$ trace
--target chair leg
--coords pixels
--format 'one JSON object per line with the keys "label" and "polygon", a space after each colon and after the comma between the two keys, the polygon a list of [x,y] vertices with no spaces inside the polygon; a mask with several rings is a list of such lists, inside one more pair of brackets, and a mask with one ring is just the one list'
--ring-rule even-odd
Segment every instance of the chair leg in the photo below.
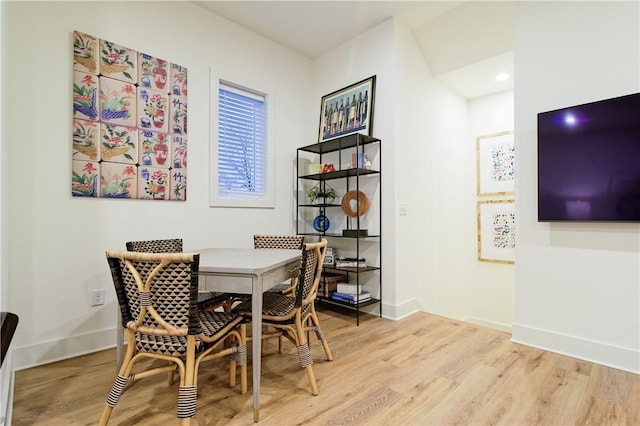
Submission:
{"label": "chair leg", "polygon": [[126,352],[114,383],[108,397],[99,421],[99,425],[102,426],[107,425],[109,419],[114,407],[118,402],[128,382],[134,380],[129,375],[132,367],[131,363],[135,352],[135,345],[132,338],[128,334],[128,343]]}
{"label": "chair leg", "polygon": [[186,366],[185,371],[184,380],[181,380],[179,391],[178,402],[177,417],[182,419],[182,426],[189,426],[191,418],[195,416],[196,412],[197,390],[197,386],[195,383],[195,377],[197,373],[195,366],[195,348],[196,344],[194,335],[187,335],[187,341]]}
{"label": "chair leg", "polygon": [[108,421],[113,410],[113,407],[109,406],[110,405],[105,405],[101,417],[99,421],[99,426],[103,426],[107,425]]}
{"label": "chair leg", "polygon": [[107,423],[113,410],[113,407],[106,405],[103,410],[101,417],[99,421],[99,426],[103,426],[107,425]]}
{"label": "chair leg", "polygon": [[99,421],[99,425],[106,425],[115,406],[118,402],[126,386],[129,382],[133,380],[133,376],[124,376],[119,374],[116,378],[108,397],[100,419]]}
{"label": "chair leg", "polygon": [[[264,336],[268,333],[270,332],[270,328],[267,326],[263,326],[262,330],[263,336],[263,339],[261,343],[262,350],[263,354],[265,350],[265,340]],[[277,336],[278,338],[278,353],[282,355],[283,345],[283,340],[282,336]]]}
{"label": "chair leg", "polygon": [[[236,382],[237,364],[237,358],[236,353],[232,353],[229,359],[229,384],[230,388],[235,387]],[[232,349],[240,343],[233,341],[231,342],[225,342],[225,346],[230,343]]]}
{"label": "chair leg", "polygon": [[310,365],[305,368],[311,385],[312,393],[315,396],[319,394],[313,370],[311,365]]}
{"label": "chair leg", "polygon": [[238,364],[240,365],[241,385],[241,394],[244,395],[247,393],[247,363],[248,365],[247,356],[247,339],[246,324],[242,323],[239,327],[241,337],[239,357]]}
{"label": "chair leg", "polygon": [[306,341],[305,332],[301,322],[299,319],[296,323],[296,340],[298,341],[297,348],[301,367],[305,369],[310,382],[312,395],[318,395],[319,393],[312,366],[313,361],[309,347]]}
{"label": "chair leg", "polygon": [[319,320],[313,305],[311,305],[310,316],[311,319],[315,328],[315,332],[317,337],[321,342],[325,353],[327,357],[328,361],[333,361],[333,356],[323,332],[320,327]]}

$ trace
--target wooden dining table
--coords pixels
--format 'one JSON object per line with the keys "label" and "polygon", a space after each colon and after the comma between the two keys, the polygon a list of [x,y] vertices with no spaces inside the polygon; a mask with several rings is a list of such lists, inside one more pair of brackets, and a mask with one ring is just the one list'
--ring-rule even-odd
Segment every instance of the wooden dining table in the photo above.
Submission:
{"label": "wooden dining table", "polygon": [[[282,249],[224,248],[205,248],[192,251],[200,254],[199,273],[201,277],[200,290],[245,294],[252,295],[252,373],[253,417],[255,422],[259,422],[262,324],[261,318],[262,306],[262,292],[294,276],[298,272],[302,250]],[[121,320],[119,320],[117,339],[117,364],[119,368],[123,358],[124,335]]]}
{"label": "wooden dining table", "polygon": [[204,280],[201,284],[201,289],[209,291],[252,294],[252,372],[253,416],[255,422],[259,422],[260,392],[262,323],[261,319],[262,307],[262,292],[294,276],[298,271],[302,250],[280,249],[224,248],[206,248],[195,251],[200,253],[200,260],[199,271]]}

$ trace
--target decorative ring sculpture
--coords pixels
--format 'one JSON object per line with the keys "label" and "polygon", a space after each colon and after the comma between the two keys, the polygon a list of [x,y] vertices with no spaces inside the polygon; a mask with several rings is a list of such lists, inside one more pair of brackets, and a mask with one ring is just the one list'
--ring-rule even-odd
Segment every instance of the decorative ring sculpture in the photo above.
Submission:
{"label": "decorative ring sculpture", "polygon": [[[341,204],[341,208],[344,214],[349,217],[353,218],[364,215],[368,210],[370,206],[370,202],[367,196],[363,192],[355,190],[351,190],[346,193],[342,198]],[[357,200],[357,211],[354,211],[351,206],[351,200]]]}

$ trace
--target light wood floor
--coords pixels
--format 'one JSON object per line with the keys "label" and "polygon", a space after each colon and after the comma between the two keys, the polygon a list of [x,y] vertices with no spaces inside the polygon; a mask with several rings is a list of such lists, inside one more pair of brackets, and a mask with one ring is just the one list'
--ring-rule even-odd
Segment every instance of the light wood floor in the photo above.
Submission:
{"label": "light wood floor", "polygon": [[[278,355],[275,341],[266,342],[263,361],[261,425],[636,425],[640,425],[640,376],[512,343],[508,334],[421,313],[396,322],[366,315],[357,328],[353,319],[331,311],[320,311],[320,319],[335,357],[333,362],[324,361],[320,343],[312,336],[312,351],[320,396],[311,396],[305,372],[300,369],[294,346],[285,341],[285,353]],[[115,376],[115,349],[17,372],[13,425],[96,425]],[[226,363],[212,360],[200,370],[197,414],[193,425],[252,425],[252,394],[240,395],[239,388],[226,387]],[[178,384],[169,386],[164,375],[141,380],[126,390],[111,416],[111,425],[164,425],[179,424],[175,416]]]}

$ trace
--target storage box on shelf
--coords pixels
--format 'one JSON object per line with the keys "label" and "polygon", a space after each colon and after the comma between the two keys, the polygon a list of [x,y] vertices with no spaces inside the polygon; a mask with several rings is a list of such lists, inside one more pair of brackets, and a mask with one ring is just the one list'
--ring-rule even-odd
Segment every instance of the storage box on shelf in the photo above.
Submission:
{"label": "storage box on shelf", "polygon": [[325,271],[322,275],[319,285],[318,294],[321,297],[330,298],[333,292],[337,291],[338,285],[347,281],[347,275],[338,273],[327,272]]}
{"label": "storage box on shelf", "polygon": [[[337,289],[332,282],[325,283],[317,298],[331,306],[347,307],[355,311],[357,325],[360,319],[360,308],[369,305],[378,304],[378,314],[382,316],[380,298],[382,290],[381,269],[381,158],[380,139],[360,134],[352,134],[323,142],[302,147],[297,149],[296,218],[296,232],[301,235],[329,239],[329,245],[338,247],[341,253],[346,253],[343,258],[335,255],[335,264],[324,264],[325,272],[344,276],[346,282],[360,289],[365,282],[367,287],[359,293],[333,296]],[[369,258],[376,261],[368,261],[364,258],[365,252]],[[311,190],[313,197],[308,197]]]}

